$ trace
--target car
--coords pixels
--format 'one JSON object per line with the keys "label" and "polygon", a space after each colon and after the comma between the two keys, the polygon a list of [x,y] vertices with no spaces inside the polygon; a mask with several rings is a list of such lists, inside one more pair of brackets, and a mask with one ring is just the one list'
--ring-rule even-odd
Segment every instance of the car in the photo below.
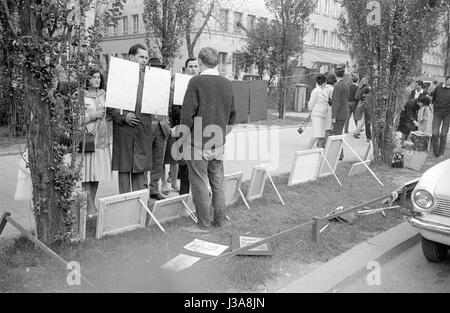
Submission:
{"label": "car", "polygon": [[425,172],[421,177],[411,195],[411,198],[414,209],[414,217],[409,220],[410,224],[417,229],[418,229],[422,237],[422,247],[423,253],[426,259],[431,262],[441,262],[446,258],[450,245],[450,158],[439,163]]}

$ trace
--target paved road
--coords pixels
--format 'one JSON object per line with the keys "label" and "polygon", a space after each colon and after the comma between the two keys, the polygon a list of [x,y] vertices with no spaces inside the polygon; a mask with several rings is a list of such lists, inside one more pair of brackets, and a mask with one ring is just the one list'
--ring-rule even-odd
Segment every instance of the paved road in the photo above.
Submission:
{"label": "paved road", "polygon": [[[262,164],[270,164],[270,169],[273,176],[290,173],[296,151],[302,151],[307,149],[312,131],[309,126],[301,136],[297,133],[297,127],[272,128],[258,127],[249,125],[245,129],[241,127],[235,130],[227,137],[225,167],[225,174],[232,174],[238,172],[244,172],[244,181],[250,180],[253,167]],[[13,217],[22,225],[28,229],[34,229],[34,220],[29,212],[27,203],[13,200],[17,182],[18,162],[18,155],[2,155],[0,150],[0,175],[1,179],[0,190],[0,215],[5,211],[11,212]],[[115,173],[113,181],[100,183],[98,193],[98,198],[114,195],[118,193],[117,182],[117,174]],[[368,144],[365,139],[356,140],[350,133],[347,137],[349,143],[361,157],[364,157]],[[1,237],[7,237],[19,233],[8,224]],[[357,162],[357,158],[345,148],[345,162]]]}
{"label": "paved road", "polygon": [[340,293],[450,293],[450,253],[447,260],[442,263],[430,263],[423,256],[420,243],[381,267],[381,286],[369,286],[367,282],[367,277],[362,277],[349,286],[337,291]]}

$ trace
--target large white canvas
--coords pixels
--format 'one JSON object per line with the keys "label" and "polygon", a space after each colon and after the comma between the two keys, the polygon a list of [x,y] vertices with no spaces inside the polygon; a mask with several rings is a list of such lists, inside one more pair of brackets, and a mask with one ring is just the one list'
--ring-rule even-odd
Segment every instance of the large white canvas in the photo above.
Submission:
{"label": "large white canvas", "polygon": [[142,102],[142,108],[141,112],[147,114],[163,115],[166,116],[168,115],[169,100],[170,95],[171,73],[170,71],[153,67],[151,67],[146,69],[144,81],[143,95]]}
{"label": "large white canvas", "polygon": [[108,107],[122,110],[135,111],[136,105],[137,95],[139,80],[139,64],[129,61],[112,57],[110,63],[108,75],[108,79],[106,101],[106,106]]}
{"label": "large white canvas", "polygon": [[292,186],[308,182],[317,180],[319,168],[322,161],[322,157],[323,149],[315,149],[313,150],[298,152],[297,151],[294,161],[289,181],[288,186]]}
{"label": "large white canvas", "polygon": [[193,76],[177,73],[175,76],[174,98],[174,105],[183,105],[184,98],[188,87],[189,83]]}

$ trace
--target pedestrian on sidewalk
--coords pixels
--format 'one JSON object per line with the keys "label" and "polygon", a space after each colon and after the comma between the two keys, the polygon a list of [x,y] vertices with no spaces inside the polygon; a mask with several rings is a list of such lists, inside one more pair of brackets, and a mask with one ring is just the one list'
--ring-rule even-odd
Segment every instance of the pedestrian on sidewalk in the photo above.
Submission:
{"label": "pedestrian on sidewalk", "polygon": [[450,121],[450,76],[447,76],[444,83],[442,85],[438,85],[435,90],[433,96],[434,112],[432,128],[432,132],[433,152],[436,157],[443,157],[446,147],[447,137],[449,129]]}
{"label": "pedestrian on sidewalk", "polygon": [[357,119],[357,126],[353,136],[358,139],[360,138],[360,134],[363,130],[365,128],[367,140],[371,137],[370,123],[368,118],[365,117],[369,115],[367,108],[367,97],[371,90],[370,86],[369,86],[366,78],[363,78],[360,83],[359,88],[356,93],[355,98],[358,102],[357,108],[355,112],[355,119]]}
{"label": "pedestrian on sidewalk", "polygon": [[318,75],[316,79],[317,87],[312,91],[309,103],[308,104],[308,108],[311,113],[312,126],[313,132],[311,141],[307,149],[313,149],[316,145],[316,143],[318,147],[323,147],[324,145],[326,126],[326,118],[328,114],[329,108],[330,89],[326,88],[326,75]]}
{"label": "pedestrian on sidewalk", "polygon": [[[345,67],[341,66],[338,66],[335,71],[337,82],[333,91],[332,102],[332,112],[333,134],[335,136],[344,134],[343,133],[344,126],[349,114],[348,100],[349,98],[349,86],[344,80],[345,71]],[[342,151],[340,158],[342,161],[344,156]]]}
{"label": "pedestrian on sidewalk", "polygon": [[[226,214],[224,183],[223,151],[226,140],[226,135],[231,131],[236,119],[236,107],[231,82],[225,78],[220,76],[217,67],[220,61],[218,50],[208,47],[200,50],[198,59],[201,74],[191,79],[186,92],[181,113],[181,132],[190,130],[190,136],[184,136],[182,140],[183,150],[183,156],[188,166],[193,199],[198,219],[197,227],[188,227],[183,230],[194,233],[208,233],[211,226],[221,227],[227,223]],[[208,188],[208,180],[211,187],[212,195],[211,199]]]}
{"label": "pedestrian on sidewalk", "polygon": [[349,134],[349,126],[352,115],[355,123],[355,126],[357,126],[357,122],[358,122],[355,116],[356,114],[356,107],[357,109],[358,102],[355,97],[359,87],[358,84],[358,77],[354,76],[353,76],[352,80],[352,84],[349,87],[349,116],[346,122],[344,127],[346,135],[348,132]]}
{"label": "pedestrian on sidewalk", "polygon": [[328,78],[327,79],[326,90],[329,95],[329,99],[328,102],[329,106],[325,124],[326,131],[325,134],[325,138],[323,141],[323,145],[320,147],[325,148],[327,140],[327,138],[332,135],[333,131],[332,114],[332,99],[335,83],[336,85],[337,80],[335,74],[331,74],[326,77]]}

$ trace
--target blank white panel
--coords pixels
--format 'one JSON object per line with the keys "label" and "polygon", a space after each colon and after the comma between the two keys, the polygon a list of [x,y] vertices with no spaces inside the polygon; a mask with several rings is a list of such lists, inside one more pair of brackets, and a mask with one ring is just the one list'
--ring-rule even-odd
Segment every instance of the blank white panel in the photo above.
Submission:
{"label": "blank white panel", "polygon": [[293,166],[293,170],[290,177],[289,186],[295,185],[307,182],[316,180],[318,172],[318,167],[321,161],[321,154],[316,152],[316,153],[307,154],[303,155],[297,155]]}

